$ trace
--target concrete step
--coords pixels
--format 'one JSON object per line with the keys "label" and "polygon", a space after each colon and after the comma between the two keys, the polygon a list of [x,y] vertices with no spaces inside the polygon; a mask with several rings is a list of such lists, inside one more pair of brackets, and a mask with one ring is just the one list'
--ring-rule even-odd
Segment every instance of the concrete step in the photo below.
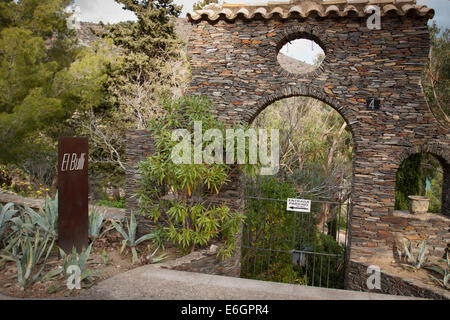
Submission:
{"label": "concrete step", "polygon": [[80,295],[80,299],[109,300],[133,300],[137,299],[154,300],[250,300],[415,300],[416,298],[343,290],[322,288],[272,282],[237,278],[165,269],[161,268],[157,265],[146,265],[115,276],[103,281]]}

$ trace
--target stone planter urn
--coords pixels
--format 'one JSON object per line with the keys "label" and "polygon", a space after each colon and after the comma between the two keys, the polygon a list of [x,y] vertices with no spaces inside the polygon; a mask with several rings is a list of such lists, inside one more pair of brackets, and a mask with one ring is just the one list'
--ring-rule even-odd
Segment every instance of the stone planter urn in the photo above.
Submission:
{"label": "stone planter urn", "polygon": [[408,196],[408,198],[409,210],[411,214],[424,214],[428,212],[429,204],[430,200],[428,197],[411,195],[412,196]]}

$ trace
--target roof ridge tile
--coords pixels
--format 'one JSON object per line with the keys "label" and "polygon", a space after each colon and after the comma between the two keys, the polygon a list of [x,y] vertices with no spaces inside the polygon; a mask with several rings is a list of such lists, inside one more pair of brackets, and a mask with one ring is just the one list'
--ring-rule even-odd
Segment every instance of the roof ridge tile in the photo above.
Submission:
{"label": "roof ridge tile", "polygon": [[304,18],[309,16],[314,13],[322,17],[327,17],[333,13],[340,17],[344,17],[353,12],[360,17],[366,16],[369,12],[367,11],[368,7],[375,5],[379,5],[383,16],[393,12],[401,16],[412,13],[418,16],[433,18],[435,10],[424,5],[417,5],[415,0],[336,0],[332,1],[314,0],[292,0],[289,2],[269,2],[266,4],[238,4],[208,5],[202,10],[194,11],[187,14],[188,21],[198,21],[205,20],[211,22],[221,19],[233,20],[239,17],[247,19],[272,19],[275,15],[285,19],[290,18],[293,14],[297,14]]}

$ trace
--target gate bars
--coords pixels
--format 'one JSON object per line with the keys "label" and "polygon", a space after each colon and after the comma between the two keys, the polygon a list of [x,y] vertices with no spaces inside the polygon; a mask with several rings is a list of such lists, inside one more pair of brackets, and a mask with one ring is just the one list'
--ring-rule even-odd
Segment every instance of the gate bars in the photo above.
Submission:
{"label": "gate bars", "polygon": [[[319,195],[302,190],[285,177],[279,176],[259,176],[250,180],[246,179],[244,199],[246,203],[246,222],[243,230],[241,268],[241,277],[262,280],[331,288],[343,288],[346,262],[346,250],[348,243],[348,225],[351,202],[347,188],[335,188],[329,192],[323,192]],[[312,200],[311,212],[307,213],[286,211],[286,202],[288,198],[302,198]],[[326,193],[330,199],[326,200]]]}

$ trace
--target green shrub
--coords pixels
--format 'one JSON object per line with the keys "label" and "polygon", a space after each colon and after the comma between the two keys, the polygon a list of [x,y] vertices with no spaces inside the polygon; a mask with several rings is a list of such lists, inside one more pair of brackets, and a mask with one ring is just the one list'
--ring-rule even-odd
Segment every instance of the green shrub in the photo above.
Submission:
{"label": "green shrub", "polygon": [[420,195],[422,187],[422,178],[421,163],[423,155],[421,154],[414,154],[408,158],[403,161],[398,170],[396,176],[395,206],[395,210],[399,210],[408,211],[408,195]]}
{"label": "green shrub", "polygon": [[[163,105],[163,114],[156,120],[150,122],[149,129],[155,141],[155,150],[153,155],[140,163],[140,171],[142,179],[142,186],[139,193],[140,212],[154,220],[159,226],[163,226],[167,237],[170,241],[186,251],[194,250],[196,246],[206,246],[214,239],[222,239],[225,245],[220,249],[218,254],[225,258],[231,257],[236,248],[236,235],[245,219],[242,213],[234,213],[224,204],[217,205],[208,202],[208,197],[218,193],[222,186],[229,181],[228,177],[233,167],[223,164],[177,164],[172,161],[172,150],[180,142],[172,140],[172,131],[178,129],[185,129],[193,135],[195,121],[202,121],[202,133],[210,129],[219,129],[225,138],[226,125],[215,118],[210,111],[211,101],[205,98],[195,96],[182,98],[175,100],[166,99]],[[258,166],[242,165],[241,168],[248,174],[253,174]],[[202,141],[202,151],[212,145]],[[195,149],[191,147],[191,153],[184,156],[193,158]],[[168,196],[172,199],[163,199]],[[190,141],[195,141],[192,136]]]}
{"label": "green shrub", "polygon": [[39,229],[33,221],[31,217],[23,210],[19,211],[19,215],[10,219],[11,224],[10,225],[10,230],[9,234],[5,238],[5,250],[10,251],[20,246],[20,240],[29,237],[33,238]]}

